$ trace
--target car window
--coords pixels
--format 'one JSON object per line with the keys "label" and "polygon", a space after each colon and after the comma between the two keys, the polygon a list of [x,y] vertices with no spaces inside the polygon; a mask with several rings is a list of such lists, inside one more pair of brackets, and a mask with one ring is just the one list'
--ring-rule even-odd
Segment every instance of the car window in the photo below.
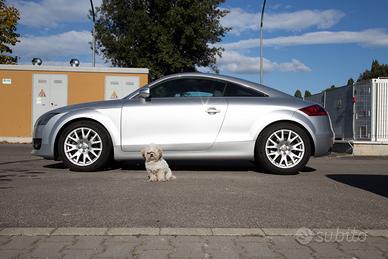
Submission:
{"label": "car window", "polygon": [[184,78],[182,79],[170,80],[159,84],[151,88],[151,97],[154,98],[177,97],[219,97],[223,96],[224,91],[225,87],[225,83],[218,81],[206,79],[188,78]]}
{"label": "car window", "polygon": [[228,97],[266,97],[267,95],[258,91],[236,84],[232,83],[228,83],[226,89],[225,93],[224,95]]}

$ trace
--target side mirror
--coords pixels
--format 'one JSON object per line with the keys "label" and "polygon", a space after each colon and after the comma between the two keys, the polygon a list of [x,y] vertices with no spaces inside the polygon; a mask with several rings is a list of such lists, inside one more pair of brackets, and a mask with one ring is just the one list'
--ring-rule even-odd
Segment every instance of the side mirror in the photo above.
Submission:
{"label": "side mirror", "polygon": [[139,92],[140,97],[141,97],[145,99],[149,98],[150,96],[150,88],[148,87],[144,87],[140,89]]}

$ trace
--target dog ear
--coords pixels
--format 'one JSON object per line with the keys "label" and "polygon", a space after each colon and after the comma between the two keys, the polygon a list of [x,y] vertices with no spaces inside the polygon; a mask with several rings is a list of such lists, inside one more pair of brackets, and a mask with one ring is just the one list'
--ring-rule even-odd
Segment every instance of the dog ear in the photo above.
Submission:
{"label": "dog ear", "polygon": [[142,151],[140,151],[142,155],[142,156],[145,160],[145,155],[146,151],[144,147],[143,149],[140,150]]}
{"label": "dog ear", "polygon": [[159,154],[159,159],[162,158],[163,152],[161,148],[159,147],[157,147],[157,150]]}

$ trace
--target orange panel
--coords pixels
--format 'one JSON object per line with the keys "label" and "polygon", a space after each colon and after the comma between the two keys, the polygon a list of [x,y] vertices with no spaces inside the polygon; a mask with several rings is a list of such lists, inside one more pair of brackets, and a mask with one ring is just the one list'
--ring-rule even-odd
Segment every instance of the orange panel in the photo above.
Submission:
{"label": "orange panel", "polygon": [[[0,70],[0,136],[25,137],[31,136],[32,126],[31,118],[32,116],[32,105],[31,101],[32,97],[32,73],[29,71],[8,71]],[[8,85],[2,84],[2,78],[8,78],[12,80],[12,84]]]}
{"label": "orange panel", "polygon": [[[0,136],[9,137],[30,137],[32,134],[32,74],[63,74],[68,75],[68,104],[72,104],[103,100],[104,96],[105,76],[113,75],[116,76],[139,76],[140,86],[143,86],[148,83],[148,74],[113,73],[109,72],[71,72],[43,71],[0,70]],[[2,85],[2,78],[8,78],[12,80],[12,85]]]}

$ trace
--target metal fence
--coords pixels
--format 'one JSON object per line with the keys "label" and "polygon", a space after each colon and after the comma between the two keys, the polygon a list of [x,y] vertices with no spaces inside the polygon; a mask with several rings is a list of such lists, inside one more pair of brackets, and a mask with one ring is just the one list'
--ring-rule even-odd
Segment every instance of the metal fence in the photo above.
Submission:
{"label": "metal fence", "polygon": [[352,86],[345,86],[332,89],[311,96],[305,99],[307,100],[321,104],[328,112],[330,116],[335,134],[335,138],[344,140],[351,139],[362,141],[369,141],[388,142],[388,78],[378,78],[375,79],[357,82]]}
{"label": "metal fence", "polygon": [[354,119],[354,140],[371,140],[372,120],[372,112],[371,108],[372,102],[372,86],[370,81],[365,81],[363,82],[359,82],[354,85],[355,108]]}

